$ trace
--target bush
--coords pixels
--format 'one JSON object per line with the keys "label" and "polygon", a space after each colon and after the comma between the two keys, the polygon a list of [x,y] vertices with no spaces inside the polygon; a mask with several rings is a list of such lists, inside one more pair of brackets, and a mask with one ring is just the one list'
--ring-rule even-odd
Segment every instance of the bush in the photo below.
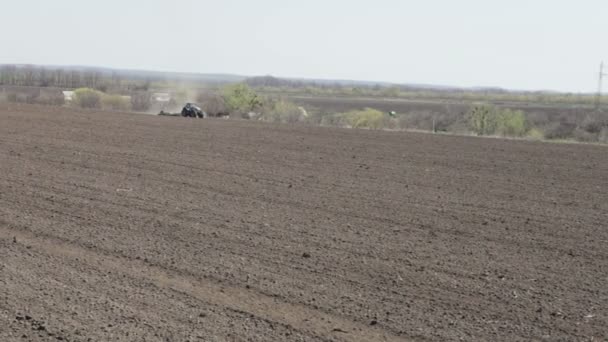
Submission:
{"label": "bush", "polygon": [[35,99],[35,103],[43,105],[47,105],[60,106],[64,105],[65,101],[64,95],[60,92],[56,92],[58,93],[48,94],[41,94],[40,96]]}
{"label": "bush", "polygon": [[[366,108],[362,110],[355,110],[347,112],[322,116],[319,123],[324,126],[332,126],[356,128],[381,129],[394,129],[403,123],[396,119],[392,118],[384,112],[370,108]],[[315,120],[314,116],[310,119]]]}
{"label": "bush", "polygon": [[78,106],[82,108],[101,108],[101,101],[104,94],[94,89],[86,88],[79,88],[74,91],[73,103]]}
{"label": "bush", "polygon": [[356,110],[340,114],[338,115],[342,118],[342,122],[353,128],[360,128],[379,129],[385,127],[385,113],[375,109],[370,108],[366,108],[363,110]]}
{"label": "bush", "polygon": [[348,125],[344,122],[344,121],[343,117],[339,114],[328,114],[326,115],[321,115],[320,124],[320,125],[324,126],[341,127]]}
{"label": "bush", "polygon": [[131,95],[131,106],[132,110],[144,112],[149,110],[151,106],[152,102],[151,96],[150,93],[145,92],[141,92],[139,93],[135,93]]}
{"label": "bush", "polygon": [[270,108],[262,112],[262,114],[259,119],[265,121],[273,122],[292,123],[302,121],[306,118],[304,114],[305,112],[301,108],[293,103],[283,100],[273,101],[269,106]]}
{"label": "bush", "polygon": [[598,136],[598,141],[602,143],[608,143],[608,127],[603,127]]}
{"label": "bush", "polygon": [[395,98],[400,96],[401,92],[398,86],[392,86],[382,89],[380,92],[381,96],[386,97]]}
{"label": "bush", "polygon": [[124,97],[120,95],[114,95],[104,94],[102,98],[102,105],[104,109],[126,111],[131,109],[131,102],[128,97]]}
{"label": "bush", "polygon": [[546,139],[567,139],[573,137],[573,132],[576,128],[576,124],[572,123],[562,122],[554,123],[550,125],[545,129],[545,133],[544,135]]}
{"label": "bush", "polygon": [[526,117],[522,110],[516,110],[504,109],[497,112],[496,125],[496,133],[503,136],[516,137],[524,137],[527,131],[527,126]]}
{"label": "bush", "polygon": [[247,85],[243,83],[235,84],[224,87],[222,91],[222,96],[226,105],[230,112],[241,114],[247,114],[251,112],[259,111],[263,106],[263,101],[261,97]]}
{"label": "bush", "polygon": [[540,130],[536,128],[533,128],[529,130],[528,129],[527,136],[528,137],[535,140],[540,140],[544,138],[544,133]]}
{"label": "bush", "polygon": [[15,103],[28,103],[30,104],[35,103],[35,99],[37,98],[37,95],[32,94],[25,92],[15,92],[11,91],[6,94],[6,99],[8,102]]}
{"label": "bush", "polygon": [[600,133],[603,128],[608,126],[608,120],[605,113],[599,112],[594,112],[596,113],[591,113],[586,116],[580,124],[580,128],[587,132],[592,133]]}
{"label": "bush", "polygon": [[423,110],[416,110],[399,116],[397,120],[398,122],[399,128],[404,129],[431,130],[433,125],[433,118],[437,113],[431,111]]}
{"label": "bush", "polygon": [[576,141],[585,142],[593,142],[598,141],[598,134],[592,133],[578,127],[573,131],[572,136]]}
{"label": "bush", "polygon": [[502,136],[521,137],[527,133],[528,127],[526,116],[524,112],[519,110],[504,109],[486,105],[472,107],[467,115],[470,129],[474,133],[478,135],[493,135],[497,134]]}
{"label": "bush", "polygon": [[397,118],[397,127],[400,129],[404,130],[410,128],[408,121],[408,116],[406,115],[399,115]]}
{"label": "bush", "polygon": [[427,131],[433,131],[433,127],[435,132],[456,132],[466,134],[470,132],[467,122],[463,114],[459,113],[444,112],[433,110],[415,110],[398,116],[396,125],[401,129],[411,129]]}
{"label": "bush", "polygon": [[488,106],[482,105],[484,106],[476,106],[469,111],[468,115],[469,126],[472,132],[480,136],[485,135],[491,135],[495,132],[497,123],[496,120],[496,111],[494,107]]}
{"label": "bush", "polygon": [[542,127],[547,126],[550,122],[555,121],[561,121],[558,117],[557,119],[555,114],[550,116],[547,112],[539,111],[532,111],[526,113],[526,117],[529,124],[534,127]]}

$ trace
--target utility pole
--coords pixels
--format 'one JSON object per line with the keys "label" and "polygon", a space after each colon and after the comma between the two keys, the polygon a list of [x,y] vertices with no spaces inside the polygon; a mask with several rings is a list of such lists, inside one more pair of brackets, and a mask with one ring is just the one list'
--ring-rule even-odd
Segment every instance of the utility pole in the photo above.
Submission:
{"label": "utility pole", "polygon": [[608,76],[608,73],[604,73],[604,64],[605,63],[601,62],[600,67],[600,69],[598,77],[598,91],[596,97],[596,102],[595,104],[596,110],[599,110],[601,106],[602,91],[603,83],[603,78],[607,76]]}

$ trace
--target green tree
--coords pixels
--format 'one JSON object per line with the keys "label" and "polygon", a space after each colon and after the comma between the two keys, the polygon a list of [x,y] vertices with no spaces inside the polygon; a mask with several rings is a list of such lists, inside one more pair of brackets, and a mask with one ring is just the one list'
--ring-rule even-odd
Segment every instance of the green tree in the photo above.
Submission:
{"label": "green tree", "polygon": [[497,134],[503,136],[520,137],[525,136],[529,128],[525,113],[520,110],[503,109],[488,105],[481,105],[473,107],[469,112],[468,117],[469,127],[471,131],[478,135],[493,135]]}
{"label": "green tree", "polygon": [[476,134],[480,136],[485,135],[489,135],[494,134],[496,127],[496,111],[494,107],[485,105],[476,106],[471,109],[468,114],[469,128]]}
{"label": "green tree", "polygon": [[226,105],[231,112],[244,114],[261,109],[263,106],[263,101],[261,97],[247,85],[243,83],[228,85],[222,89],[222,96],[224,99]]}
{"label": "green tree", "polygon": [[518,137],[525,136],[528,130],[526,117],[523,111],[517,110],[504,109],[497,112],[497,117],[496,121],[497,123],[496,129],[496,133],[503,136]]}

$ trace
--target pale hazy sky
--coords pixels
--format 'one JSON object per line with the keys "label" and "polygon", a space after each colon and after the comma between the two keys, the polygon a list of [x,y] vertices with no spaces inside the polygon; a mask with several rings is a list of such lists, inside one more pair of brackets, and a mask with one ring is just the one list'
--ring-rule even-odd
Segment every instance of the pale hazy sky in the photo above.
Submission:
{"label": "pale hazy sky", "polygon": [[401,0],[299,0],[226,0],[222,1],[166,0],[131,1],[123,0],[0,0],[0,63],[19,63],[99,66],[171,71],[326,78],[355,79],[410,83],[421,83],[466,86],[499,86],[517,89],[548,89],[590,92],[596,89],[599,61],[608,59],[608,0],[500,0]]}

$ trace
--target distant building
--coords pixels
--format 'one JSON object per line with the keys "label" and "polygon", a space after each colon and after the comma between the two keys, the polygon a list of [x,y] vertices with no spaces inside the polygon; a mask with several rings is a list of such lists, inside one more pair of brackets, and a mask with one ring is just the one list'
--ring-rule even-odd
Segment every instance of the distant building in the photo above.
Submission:
{"label": "distant building", "polygon": [[171,101],[171,97],[169,93],[153,93],[152,95],[152,99],[154,102],[163,103],[167,103]]}
{"label": "distant building", "polygon": [[64,97],[64,101],[67,102],[71,102],[73,100],[74,92],[75,91],[62,91]]}

